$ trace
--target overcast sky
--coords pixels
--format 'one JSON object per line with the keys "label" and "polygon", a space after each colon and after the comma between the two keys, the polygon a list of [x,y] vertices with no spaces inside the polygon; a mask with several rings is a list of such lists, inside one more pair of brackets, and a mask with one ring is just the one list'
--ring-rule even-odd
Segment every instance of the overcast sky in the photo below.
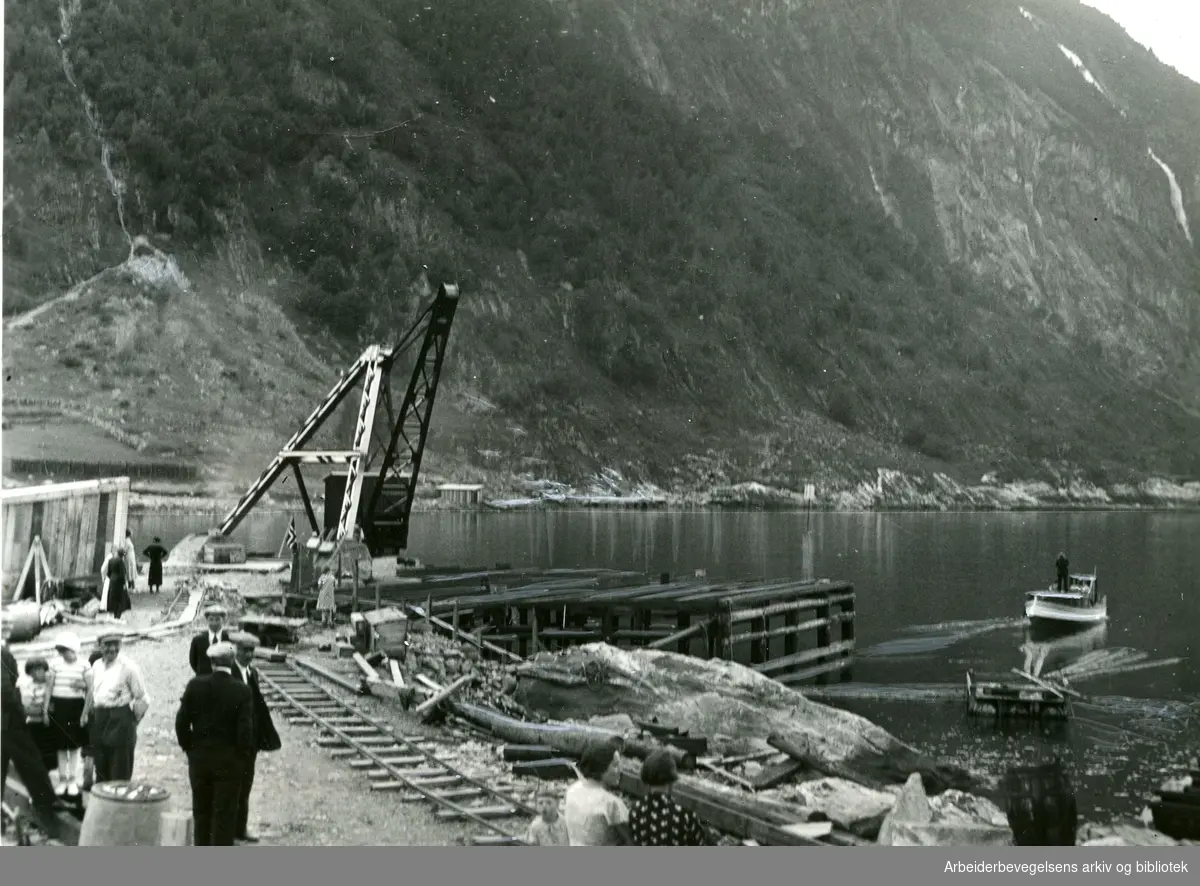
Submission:
{"label": "overcast sky", "polygon": [[1081,0],[1085,4],[1100,10],[1120,24],[1134,39],[1153,50],[1159,60],[1173,67],[1200,84],[1200,0]]}

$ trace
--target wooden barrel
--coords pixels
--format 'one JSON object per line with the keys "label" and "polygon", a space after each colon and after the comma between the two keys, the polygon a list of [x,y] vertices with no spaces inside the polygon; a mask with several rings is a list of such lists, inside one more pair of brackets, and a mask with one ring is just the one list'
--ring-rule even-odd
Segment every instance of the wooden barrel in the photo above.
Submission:
{"label": "wooden barrel", "polygon": [[1033,766],[1009,768],[1003,780],[1002,789],[1006,798],[1006,811],[1016,846],[1075,846],[1078,825],[1077,804],[1074,789],[1061,761],[1056,760],[1049,763]]}
{"label": "wooden barrel", "polygon": [[157,786],[131,782],[117,781],[96,784],[92,788],[80,832],[78,846],[158,846],[160,842],[163,814],[171,793]]}
{"label": "wooden barrel", "polygon": [[5,607],[0,615],[3,625],[2,630],[5,637],[9,642],[16,643],[27,642],[37,637],[41,630],[40,607],[34,602],[21,601]]}

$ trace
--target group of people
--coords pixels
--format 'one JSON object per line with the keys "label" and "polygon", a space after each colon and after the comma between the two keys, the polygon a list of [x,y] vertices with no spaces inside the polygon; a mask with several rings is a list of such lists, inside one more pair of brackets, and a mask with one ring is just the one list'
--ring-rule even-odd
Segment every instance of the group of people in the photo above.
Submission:
{"label": "group of people", "polygon": [[217,605],[206,609],[207,630],[193,637],[189,652],[189,663],[195,675],[185,689],[175,720],[177,741],[188,757],[195,846],[225,846],[259,841],[248,829],[249,800],[252,792],[258,753],[278,750],[283,746],[261,691],[259,676],[253,665],[254,652],[260,641],[250,633],[229,631],[226,626],[227,610]]}
{"label": "group of people", "polygon": [[650,792],[628,804],[605,784],[616,769],[619,759],[619,744],[612,741],[594,743],[586,749],[576,767],[579,777],[566,791],[560,815],[558,799],[551,791],[544,791],[538,795],[538,817],[530,825],[524,841],[530,846],[597,846],[620,845],[645,846],[715,846],[718,837],[693,813],[682,808],[672,797],[671,790],[678,778],[676,763],[666,751],[653,751],[642,764],[640,778]]}
{"label": "group of people", "polygon": [[[136,546],[133,540],[131,531],[127,530],[124,538],[118,545],[109,545],[101,571],[102,587],[100,601],[100,608],[119,620],[132,608],[131,595],[137,592],[137,578],[140,570],[137,560]],[[160,537],[155,537],[152,543],[143,550],[142,554],[150,564],[147,573],[147,591],[152,594],[160,594],[163,580],[163,562],[168,558],[168,550],[162,545]]]}
{"label": "group of people", "polygon": [[[91,782],[126,781],[132,778],[138,725],[149,709],[150,699],[139,666],[122,652],[122,636],[116,632],[102,635],[86,663],[81,658],[81,643],[76,635],[68,631],[56,638],[54,660],[34,656],[26,661],[23,676],[6,642],[3,647],[3,687],[0,699],[3,710],[3,736],[0,742],[4,782],[11,761],[28,793],[36,816],[50,840],[57,841],[59,832],[56,809],[59,799],[79,799]],[[90,761],[90,772],[85,770],[85,757]]]}
{"label": "group of people", "polygon": [[[133,777],[138,726],[150,708],[150,698],[139,665],[122,651],[122,634],[109,633],[99,637],[96,650],[83,661],[79,637],[69,631],[56,637],[54,659],[36,656],[27,659],[22,675],[7,642],[3,646],[3,734],[0,744],[4,780],[11,761],[28,793],[38,822],[52,843],[61,836],[57,813],[59,802],[78,801],[93,782],[128,781]],[[183,693],[174,722],[178,744],[188,757],[195,846],[220,846],[259,842],[248,829],[249,804],[259,752],[278,750],[282,745],[263,696],[253,658],[259,642],[255,635],[227,630],[225,608],[216,605],[206,610],[207,630],[193,638],[188,659],[194,674]]]}

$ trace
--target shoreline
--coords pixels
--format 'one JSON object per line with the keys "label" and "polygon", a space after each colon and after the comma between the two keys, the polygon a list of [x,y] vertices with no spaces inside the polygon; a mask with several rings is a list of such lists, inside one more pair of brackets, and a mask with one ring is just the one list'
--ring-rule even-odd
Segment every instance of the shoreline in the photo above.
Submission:
{"label": "shoreline", "polygon": [[[841,506],[829,504],[730,502],[670,502],[659,504],[645,504],[640,502],[595,504],[540,501],[496,507],[487,503],[468,505],[454,505],[418,500],[412,506],[412,513],[525,513],[537,511],[579,512],[596,511],[691,513],[749,513],[772,512],[838,514],[898,513],[991,514],[1011,513],[1124,512],[1200,513],[1200,502],[1182,501],[1116,502],[1042,502],[1016,505],[951,503],[923,505],[904,502],[882,503],[869,506]],[[135,487],[130,496],[130,513],[195,514],[225,514],[236,505],[237,499],[203,495],[150,493],[140,491]],[[254,510],[276,513],[301,513],[304,507],[301,499],[260,502]]]}

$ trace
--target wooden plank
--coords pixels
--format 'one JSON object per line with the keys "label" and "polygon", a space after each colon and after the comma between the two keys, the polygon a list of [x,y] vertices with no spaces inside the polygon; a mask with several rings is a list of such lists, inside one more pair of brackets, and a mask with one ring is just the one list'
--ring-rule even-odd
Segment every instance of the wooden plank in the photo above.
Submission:
{"label": "wooden plank", "polygon": [[6,506],[13,504],[21,504],[52,500],[75,494],[96,494],[102,492],[114,492],[123,488],[128,490],[130,486],[130,477],[118,477],[53,484],[12,488],[0,490],[0,501]]}
{"label": "wooden plank", "polygon": [[108,537],[108,527],[111,521],[114,495],[106,492],[100,495],[94,541],[92,567],[89,571],[95,574],[100,572],[105,560],[105,547]]}
{"label": "wooden plank", "polygon": [[514,775],[525,777],[532,777],[544,780],[570,780],[577,776],[576,770],[571,760],[560,757],[548,759],[513,762],[512,771]]}
{"label": "wooden plank", "polygon": [[761,607],[734,611],[730,617],[730,623],[738,623],[754,619],[824,607],[832,605],[840,605],[854,599],[855,595],[852,591],[848,593],[832,594],[826,597],[812,597],[771,604]]}
{"label": "wooden plank", "polygon": [[791,780],[805,770],[807,766],[799,761],[789,759],[764,768],[756,775],[749,779],[750,787],[756,791],[769,790],[779,786]]}
{"label": "wooden plank", "polygon": [[75,570],[88,507],[90,500],[80,495],[73,500],[70,512],[70,524],[62,553],[62,570],[57,577],[64,577],[77,574]]}
{"label": "wooden plank", "polygon": [[[706,796],[693,791],[690,786],[676,785],[671,796],[681,807],[695,813],[701,820],[720,831],[740,837],[752,839],[763,845],[813,846],[822,844],[818,840],[784,831],[777,825],[730,808],[714,796]],[[636,796],[646,796],[651,790],[633,773],[623,766],[610,779],[620,791]]]}
{"label": "wooden plank", "polygon": [[757,642],[827,627],[836,623],[840,620],[836,615],[829,618],[819,618],[810,620],[806,622],[757,631],[748,631],[727,636],[722,640],[727,647],[746,642]]}
{"label": "wooden plank", "polygon": [[839,671],[844,669],[851,664],[847,659],[837,659],[832,661],[826,662],[800,670],[777,675],[773,675],[773,679],[785,685],[790,685],[808,680],[822,675]]}
{"label": "wooden plank", "polygon": [[429,699],[421,703],[414,712],[417,716],[423,719],[432,714],[433,710],[443,702],[447,700],[454,694],[475,680],[476,675],[472,673],[461,676],[448,686]]}
{"label": "wooden plank", "polygon": [[98,496],[89,496],[83,503],[78,538],[73,561],[69,575],[75,576],[89,573],[91,564],[98,504]]}
{"label": "wooden plank", "polygon": [[853,641],[838,641],[823,647],[819,647],[754,665],[754,669],[761,673],[768,674],[786,670],[827,657],[839,656],[845,652],[853,651],[855,645]]}

